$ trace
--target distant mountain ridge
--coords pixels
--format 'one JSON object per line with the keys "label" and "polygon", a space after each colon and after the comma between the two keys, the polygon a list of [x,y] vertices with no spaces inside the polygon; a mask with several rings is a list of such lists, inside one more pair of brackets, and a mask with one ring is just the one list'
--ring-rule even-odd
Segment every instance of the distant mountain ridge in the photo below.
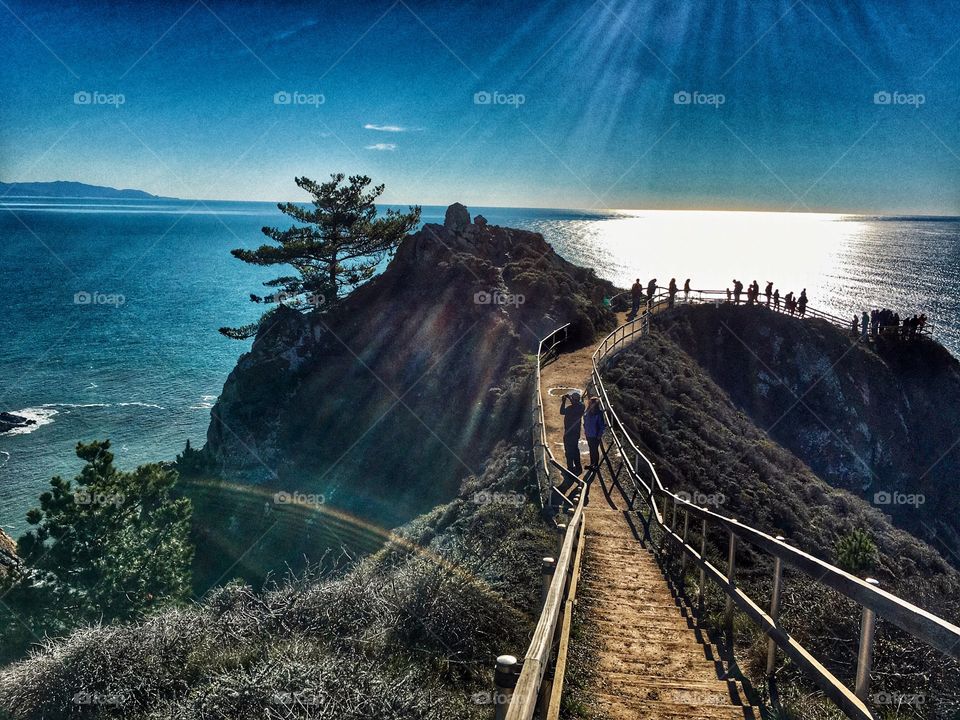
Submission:
{"label": "distant mountain ridge", "polygon": [[115,198],[138,199],[173,199],[151,194],[141,190],[131,189],[121,189],[105,186],[100,186],[71,181],[53,181],[51,182],[20,182],[8,183],[0,182],[0,197],[39,197],[62,198]]}

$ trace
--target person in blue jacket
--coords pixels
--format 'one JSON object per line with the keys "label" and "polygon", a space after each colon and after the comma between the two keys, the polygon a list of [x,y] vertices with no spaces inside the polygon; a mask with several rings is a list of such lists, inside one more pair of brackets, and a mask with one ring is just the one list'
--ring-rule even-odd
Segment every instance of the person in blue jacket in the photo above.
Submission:
{"label": "person in blue jacket", "polygon": [[590,463],[587,469],[599,471],[599,448],[601,439],[606,429],[606,425],[603,410],[601,406],[599,397],[590,397],[583,418],[584,433],[589,447]]}

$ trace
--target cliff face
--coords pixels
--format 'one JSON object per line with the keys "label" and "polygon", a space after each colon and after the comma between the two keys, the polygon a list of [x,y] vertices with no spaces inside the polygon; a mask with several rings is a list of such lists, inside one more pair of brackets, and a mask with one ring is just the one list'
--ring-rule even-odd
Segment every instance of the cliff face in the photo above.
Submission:
{"label": "cliff face", "polygon": [[912,343],[886,341],[873,348],[863,347],[851,335],[821,320],[798,321],[759,307],[684,307],[659,319],[657,327],[689,354],[754,422],[831,485],[852,491],[894,519],[895,523],[929,542],[956,562],[960,555],[960,491],[955,480],[960,469],[960,364],[941,345],[926,339]]}
{"label": "cliff face", "polygon": [[281,483],[285,489],[322,493],[336,504],[397,523],[452,496],[463,477],[479,474],[479,466],[496,442],[529,422],[530,358],[542,334],[571,321],[574,336],[587,341],[599,330],[613,327],[613,315],[602,308],[602,298],[615,292],[610,284],[560,258],[539,234],[472,222],[463,207],[448,214],[446,225],[429,224],[405,239],[384,273],[356,291],[335,311],[303,314],[281,306],[263,325],[250,352],[241,357],[212,412],[206,449],[227,476],[254,482]]}
{"label": "cliff face", "polygon": [[7,533],[0,529],[0,578],[20,563],[16,551],[16,543]]}

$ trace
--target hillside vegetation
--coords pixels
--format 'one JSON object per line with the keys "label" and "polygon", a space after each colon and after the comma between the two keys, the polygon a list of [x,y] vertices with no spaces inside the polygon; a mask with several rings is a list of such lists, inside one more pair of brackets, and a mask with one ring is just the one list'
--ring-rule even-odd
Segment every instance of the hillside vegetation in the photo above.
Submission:
{"label": "hillside vegetation", "polygon": [[[791,544],[858,574],[876,576],[883,587],[955,623],[960,619],[960,575],[934,547],[897,527],[889,516],[851,491],[831,485],[796,454],[777,442],[748,411],[767,417],[789,414],[791,403],[777,404],[772,377],[809,377],[811,358],[822,357],[818,342],[845,342],[842,332],[824,324],[780,317],[761,309],[696,307],[679,309],[657,318],[653,333],[619,354],[605,376],[614,406],[637,443],[655,463],[661,479],[672,491],[689,491],[698,502],[774,535],[784,535]],[[956,663],[879,621],[873,692],[925,697],[922,709],[902,708],[902,717],[952,718],[960,708],[960,668]],[[855,669],[860,609],[836,593],[814,587],[811,581],[788,569],[782,617],[785,627],[842,679],[852,681]],[[771,562],[743,544],[738,556],[738,581],[751,595],[765,605],[770,595]],[[741,666],[761,688],[766,640],[743,619],[736,626],[737,653]],[[779,670],[788,706],[800,707],[803,697],[819,695],[789,663]],[[752,334],[763,338],[750,348],[771,358],[768,367],[760,367],[724,326],[739,327],[758,316],[769,325],[755,327]],[[726,538],[710,534],[708,556],[720,568],[725,564]],[[747,409],[722,387],[722,378],[738,378],[737,391],[754,399]],[[708,614],[718,628],[723,599],[713,590],[708,595]],[[794,717],[829,717],[825,708],[806,707]],[[699,360],[683,349],[686,341],[702,352]],[[776,330],[791,334],[789,349],[772,350],[785,347]],[[872,398],[874,403],[893,402],[880,389]],[[696,576],[691,573],[686,580],[687,591],[696,593]],[[860,382],[856,368],[850,368],[848,382]],[[868,368],[878,359],[854,358]]]}
{"label": "hillside vegetation", "polygon": [[81,629],[66,639],[48,642],[25,661],[0,670],[0,717],[35,720],[79,717],[194,720],[213,718],[489,718],[493,707],[478,701],[492,686],[493,658],[506,651],[521,654],[529,639],[538,600],[539,558],[555,547],[556,537],[539,519],[539,506],[530,485],[531,451],[522,448],[523,434],[512,445],[500,445],[480,476],[465,482],[457,498],[401,528],[392,542],[345,573],[324,576],[322,567],[259,593],[240,583],[213,590],[200,604],[166,610],[137,623]]}

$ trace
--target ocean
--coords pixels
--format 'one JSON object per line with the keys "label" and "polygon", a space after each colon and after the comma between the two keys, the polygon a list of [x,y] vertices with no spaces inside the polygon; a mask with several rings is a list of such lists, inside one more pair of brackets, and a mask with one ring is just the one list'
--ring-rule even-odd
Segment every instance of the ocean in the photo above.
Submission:
{"label": "ocean", "polygon": [[[0,408],[38,421],[27,429],[0,435],[0,526],[16,537],[26,528],[24,517],[54,474],[72,478],[81,465],[74,455],[76,442],[110,437],[120,467],[173,458],[189,438],[196,447],[204,442],[210,410],[236,360],[250,345],[220,336],[218,327],[252,322],[263,309],[247,300],[274,271],[246,265],[230,255],[231,248],[259,246],[262,226],[289,224],[272,203],[162,200],[68,200],[18,199],[0,202],[0,284],[5,302],[0,318]],[[902,313],[926,312],[936,337],[960,356],[960,219],[689,211],[592,211],[470,207],[492,223],[539,231],[566,257],[623,286],[656,277],[663,286],[674,276],[680,286],[688,276],[694,288],[723,289],[734,279],[774,283],[784,293],[806,288],[812,307],[849,317],[865,308],[890,307]],[[423,207],[423,221],[442,222],[444,207]]]}

